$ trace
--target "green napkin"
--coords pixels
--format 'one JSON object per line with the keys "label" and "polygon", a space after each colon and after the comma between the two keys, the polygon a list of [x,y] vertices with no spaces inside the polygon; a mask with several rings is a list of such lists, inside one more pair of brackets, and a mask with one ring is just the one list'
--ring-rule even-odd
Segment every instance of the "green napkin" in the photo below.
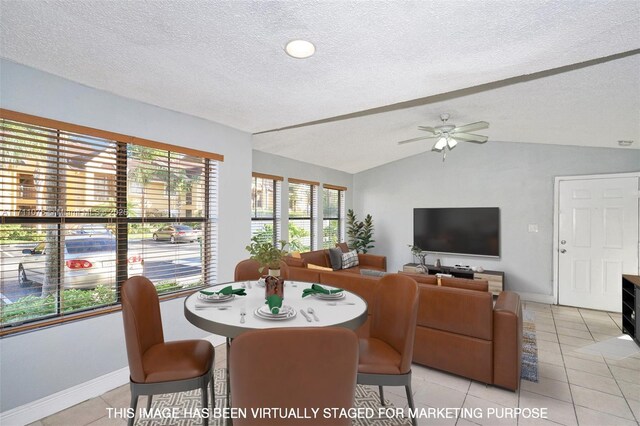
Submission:
{"label": "green napkin", "polygon": [[217,292],[213,291],[205,291],[203,290],[199,292],[203,294],[209,296],[216,294],[219,295],[229,295],[233,294],[241,296],[245,296],[246,294],[245,289],[241,288],[239,289],[235,289],[230,285]]}
{"label": "green napkin", "polygon": [[310,295],[317,294],[326,294],[326,295],[339,293],[343,291],[343,289],[339,289],[329,290],[325,288],[318,284],[312,284],[311,288],[304,289],[303,292],[302,296],[303,298]]}
{"label": "green napkin", "polygon": [[282,301],[283,299],[279,296],[275,294],[271,295],[267,298],[265,303],[268,304],[270,310],[272,314],[277,314],[279,313],[282,306]]}

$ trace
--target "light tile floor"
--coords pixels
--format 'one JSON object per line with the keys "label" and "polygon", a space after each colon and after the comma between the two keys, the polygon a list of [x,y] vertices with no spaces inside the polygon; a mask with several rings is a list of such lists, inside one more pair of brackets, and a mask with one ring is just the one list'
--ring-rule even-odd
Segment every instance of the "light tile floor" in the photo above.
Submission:
{"label": "light tile floor", "polygon": [[[526,302],[524,308],[535,312],[539,362],[539,383],[522,381],[519,391],[512,392],[414,364],[412,383],[416,408],[462,408],[469,412],[482,415],[447,418],[443,415],[439,418],[419,419],[418,424],[437,424],[467,426],[476,424],[519,425],[638,425],[640,420],[640,353],[624,358],[580,352],[579,348],[621,335],[621,314]],[[125,424],[123,420],[108,419],[107,407],[128,407],[130,395],[127,385],[33,423],[33,425],[108,425]],[[547,409],[547,419],[518,417],[514,418],[498,418],[497,414],[514,407],[522,408]],[[397,407],[408,407],[403,388],[385,387],[385,396]],[[226,362],[224,345],[216,347],[216,367],[224,367]],[[142,397],[138,406],[146,406]]]}

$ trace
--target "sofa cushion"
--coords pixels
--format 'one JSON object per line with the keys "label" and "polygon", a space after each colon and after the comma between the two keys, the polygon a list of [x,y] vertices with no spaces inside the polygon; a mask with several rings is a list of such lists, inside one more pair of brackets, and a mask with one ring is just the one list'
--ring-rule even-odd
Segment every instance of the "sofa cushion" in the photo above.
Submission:
{"label": "sofa cushion", "polygon": [[338,270],[342,269],[343,265],[342,258],[343,254],[341,250],[338,248],[330,248],[329,250],[328,248],[331,266],[334,270]]}
{"label": "sofa cushion", "polygon": [[345,254],[344,252],[342,255],[342,268],[345,269],[351,268],[359,265],[359,261],[357,251],[353,250]]}
{"label": "sofa cushion", "polygon": [[308,264],[312,264],[325,267],[330,267],[331,265],[329,260],[328,251],[326,250],[317,250],[313,251],[301,253],[301,258],[305,260]]}
{"label": "sofa cushion", "polygon": [[298,257],[298,258],[290,256],[285,256],[283,260],[288,266],[302,268],[306,267],[306,261],[303,259]]}
{"label": "sofa cushion", "polygon": [[431,285],[419,284],[419,307],[417,325],[485,340],[493,340],[493,298],[492,293]]}

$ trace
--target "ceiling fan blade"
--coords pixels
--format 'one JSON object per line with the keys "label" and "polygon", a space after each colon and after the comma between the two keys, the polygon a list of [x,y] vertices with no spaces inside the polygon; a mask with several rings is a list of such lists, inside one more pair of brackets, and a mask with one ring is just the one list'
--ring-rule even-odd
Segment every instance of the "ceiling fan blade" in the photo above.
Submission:
{"label": "ceiling fan blade", "polygon": [[419,137],[406,140],[405,140],[398,142],[399,145],[408,143],[421,140],[427,139],[431,139],[437,137],[435,136],[422,136],[424,137]]}
{"label": "ceiling fan blade", "polygon": [[457,127],[452,130],[452,133],[461,132],[468,132],[485,129],[489,128],[489,123],[485,121],[478,121],[480,122],[476,122],[461,126]]}
{"label": "ceiling fan blade", "polygon": [[456,133],[452,135],[455,139],[467,142],[482,143],[483,143],[487,142],[488,138],[487,136],[473,134],[467,133]]}
{"label": "ceiling fan blade", "polygon": [[418,126],[418,129],[424,131],[429,132],[435,135],[435,134],[439,133],[435,128],[426,126]]}

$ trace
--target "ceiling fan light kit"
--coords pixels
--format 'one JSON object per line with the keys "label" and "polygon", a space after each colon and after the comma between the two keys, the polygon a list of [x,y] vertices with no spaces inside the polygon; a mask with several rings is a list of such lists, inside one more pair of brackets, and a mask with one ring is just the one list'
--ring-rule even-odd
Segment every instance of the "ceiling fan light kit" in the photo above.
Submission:
{"label": "ceiling fan light kit", "polygon": [[489,127],[489,123],[485,121],[476,122],[461,126],[457,126],[453,124],[448,124],[449,114],[444,113],[439,116],[443,124],[434,127],[422,126],[418,126],[419,130],[432,134],[429,136],[425,136],[402,141],[397,144],[403,144],[426,139],[437,139],[432,148],[433,151],[443,152],[443,162],[446,157],[446,149],[452,150],[457,145],[459,141],[479,143],[484,143],[488,140],[488,136],[473,134],[467,132],[486,129]]}

